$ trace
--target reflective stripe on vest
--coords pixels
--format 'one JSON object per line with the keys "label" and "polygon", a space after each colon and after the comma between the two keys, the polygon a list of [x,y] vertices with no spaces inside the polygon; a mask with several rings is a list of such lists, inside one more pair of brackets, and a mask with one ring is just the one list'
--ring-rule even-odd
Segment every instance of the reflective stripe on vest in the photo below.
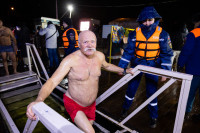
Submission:
{"label": "reflective stripe on vest", "polygon": [[194,35],[196,39],[198,37],[200,36],[200,28],[196,28],[191,31]]}
{"label": "reflective stripe on vest", "polygon": [[160,52],[159,37],[162,30],[162,28],[158,26],[157,26],[155,31],[151,37],[147,40],[145,36],[143,34],[141,30],[142,29],[138,27],[136,31],[136,38],[135,55],[138,59],[139,58],[147,60],[154,60],[159,57]]}
{"label": "reflective stripe on vest", "polygon": [[76,43],[74,45],[75,48],[78,48],[78,34],[76,30],[77,29],[71,28],[68,29],[64,32],[62,37],[63,43],[64,48],[68,48],[69,46],[69,41],[67,37],[67,34],[68,30],[72,29],[72,31],[73,29],[75,33],[75,37]]}

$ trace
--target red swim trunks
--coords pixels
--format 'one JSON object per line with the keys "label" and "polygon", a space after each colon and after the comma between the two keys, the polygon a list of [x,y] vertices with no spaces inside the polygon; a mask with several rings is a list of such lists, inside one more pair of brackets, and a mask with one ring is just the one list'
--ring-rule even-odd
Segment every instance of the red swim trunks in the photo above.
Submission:
{"label": "red swim trunks", "polygon": [[79,111],[83,111],[87,117],[88,119],[89,120],[95,120],[95,114],[96,106],[96,102],[95,102],[89,106],[85,107],[82,106],[78,104],[70,98],[64,94],[63,95],[63,99],[64,105],[66,109],[66,110],[70,116],[73,122],[74,122],[74,118],[75,118],[77,112]]}

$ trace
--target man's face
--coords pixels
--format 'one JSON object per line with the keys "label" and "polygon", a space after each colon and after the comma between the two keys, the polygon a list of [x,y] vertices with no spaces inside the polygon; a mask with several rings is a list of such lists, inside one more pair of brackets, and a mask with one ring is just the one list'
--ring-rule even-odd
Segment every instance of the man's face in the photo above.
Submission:
{"label": "man's face", "polygon": [[80,37],[79,35],[80,39],[79,46],[82,53],[88,56],[93,55],[95,53],[96,49],[96,37],[94,33],[90,31],[83,31],[83,33],[81,33]]}
{"label": "man's face", "polygon": [[64,28],[68,27],[68,23],[67,25],[65,22],[63,22],[63,26]]}
{"label": "man's face", "polygon": [[196,27],[200,26],[200,21],[199,21],[195,23],[194,24],[194,28],[198,28]]}
{"label": "man's face", "polygon": [[143,25],[149,26],[155,22],[155,19],[153,18],[151,19],[147,19],[143,21],[142,22]]}

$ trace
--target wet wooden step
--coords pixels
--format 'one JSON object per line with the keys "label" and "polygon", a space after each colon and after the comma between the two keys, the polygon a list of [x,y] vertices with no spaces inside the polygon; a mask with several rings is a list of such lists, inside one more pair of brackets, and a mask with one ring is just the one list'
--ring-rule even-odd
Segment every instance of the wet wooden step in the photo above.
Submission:
{"label": "wet wooden step", "polygon": [[18,95],[4,99],[3,100],[3,101],[5,105],[13,103],[19,101],[21,101],[30,97],[33,97],[38,95],[39,91],[39,89],[35,90],[34,90],[30,92],[28,92]]}
{"label": "wet wooden step", "polygon": [[0,84],[12,81],[25,78],[27,77],[36,76],[36,73],[32,71],[27,71],[25,72],[19,73],[11,75],[0,77]]}
{"label": "wet wooden step", "polygon": [[11,97],[17,95],[22,94],[26,92],[29,92],[36,89],[40,89],[41,87],[41,85],[39,84],[35,84],[37,85],[29,86],[23,88],[8,92],[1,94],[0,93],[0,97],[1,99]]}
{"label": "wet wooden step", "polygon": [[0,85],[0,92],[2,92],[13,89],[19,87],[30,84],[36,82],[38,82],[38,80],[36,76],[34,77],[30,77],[23,79],[10,82],[4,83]]}

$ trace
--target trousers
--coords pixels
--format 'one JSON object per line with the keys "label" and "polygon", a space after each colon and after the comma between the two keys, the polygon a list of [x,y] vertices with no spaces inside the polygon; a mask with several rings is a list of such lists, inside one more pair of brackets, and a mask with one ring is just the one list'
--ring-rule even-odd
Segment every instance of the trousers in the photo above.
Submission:
{"label": "trousers", "polygon": [[[136,92],[139,86],[139,84],[141,80],[143,74],[141,73],[134,78],[128,83],[128,87],[126,91],[125,100],[123,104],[123,108],[127,110],[129,109],[134,99],[135,95]],[[145,74],[146,88],[146,94],[147,98],[148,98],[156,92],[157,90],[158,76],[150,74]],[[150,103],[149,102],[148,109],[150,113],[150,117],[152,118],[156,118],[158,117],[158,113],[157,98],[153,99]]]}
{"label": "trousers", "polygon": [[200,95],[200,76],[196,76],[194,75],[192,80],[189,94],[187,103],[186,110],[187,113],[191,112],[194,100],[195,100],[195,96],[198,88],[199,90],[199,97]]}

